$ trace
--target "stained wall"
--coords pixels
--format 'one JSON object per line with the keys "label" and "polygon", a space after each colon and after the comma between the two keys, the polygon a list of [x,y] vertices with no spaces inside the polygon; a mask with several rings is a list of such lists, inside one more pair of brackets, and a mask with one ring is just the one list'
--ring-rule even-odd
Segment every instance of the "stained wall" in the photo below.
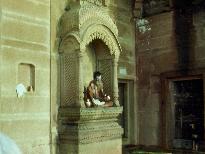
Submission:
{"label": "stained wall", "polygon": [[[162,117],[163,115],[162,104],[167,103],[162,101],[162,95],[164,91],[161,89],[162,85],[160,80],[164,74],[171,73],[174,75],[174,72],[179,72],[180,76],[185,76],[194,70],[200,72],[200,74],[204,74],[205,61],[204,60],[205,56],[204,54],[205,48],[204,41],[205,37],[204,32],[204,11],[196,9],[191,17],[186,18],[186,17],[181,16],[174,11],[156,14],[146,18],[149,22],[149,26],[151,27],[151,31],[147,31],[144,33],[140,33],[136,28],[136,43],[137,47],[136,52],[137,81],[138,89],[137,88],[138,98],[137,100],[138,104],[139,133],[139,144],[148,145],[162,145],[163,137],[162,135],[166,128],[162,126]],[[186,24],[184,23],[190,23],[190,26]],[[171,121],[168,121],[169,124]]]}

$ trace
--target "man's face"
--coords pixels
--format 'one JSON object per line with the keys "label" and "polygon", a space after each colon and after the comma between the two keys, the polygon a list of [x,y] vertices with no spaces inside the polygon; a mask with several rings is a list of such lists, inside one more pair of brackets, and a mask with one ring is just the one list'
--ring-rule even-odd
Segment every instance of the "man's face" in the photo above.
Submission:
{"label": "man's face", "polygon": [[96,76],[96,81],[101,81],[101,74],[100,76]]}

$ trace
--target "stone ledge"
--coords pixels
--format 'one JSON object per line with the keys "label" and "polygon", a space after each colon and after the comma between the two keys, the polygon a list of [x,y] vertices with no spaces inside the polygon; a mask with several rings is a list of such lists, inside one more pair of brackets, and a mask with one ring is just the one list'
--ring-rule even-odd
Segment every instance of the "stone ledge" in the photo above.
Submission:
{"label": "stone ledge", "polygon": [[123,109],[123,107],[105,107],[87,108],[71,108],[68,107],[64,108],[60,108],[59,111],[59,120],[62,120],[63,124],[65,121],[65,123],[71,121],[87,121],[103,119],[113,119],[117,120],[118,115],[122,113]]}

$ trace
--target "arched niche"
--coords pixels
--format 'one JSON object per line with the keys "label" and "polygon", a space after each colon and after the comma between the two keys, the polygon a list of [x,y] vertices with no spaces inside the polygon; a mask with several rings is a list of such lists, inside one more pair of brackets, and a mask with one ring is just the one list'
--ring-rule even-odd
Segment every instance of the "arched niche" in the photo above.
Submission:
{"label": "arched niche", "polygon": [[85,51],[85,58],[84,56],[85,61],[84,65],[83,74],[87,74],[84,77],[84,83],[83,81],[84,87],[87,87],[92,79],[93,77],[93,72],[98,71],[100,71],[102,74],[102,80],[104,84],[104,92],[112,96],[112,70],[112,55],[110,54],[108,46],[101,40],[99,39],[95,39],[97,40],[94,40],[87,45]]}
{"label": "arched niche", "polygon": [[102,25],[96,25],[96,24],[87,28],[85,32],[83,33],[82,38],[78,37],[77,32],[73,32],[67,35],[62,41],[59,48],[61,63],[61,106],[74,106],[85,107],[83,98],[84,96],[84,88],[88,86],[89,81],[93,80],[93,72],[97,70],[102,72],[105,90],[109,94],[117,107],[119,105],[118,100],[118,95],[117,72],[117,65],[119,56],[121,49],[119,44],[115,36],[106,26]]}
{"label": "arched niche", "polygon": [[[116,106],[119,106],[118,97],[117,66],[119,56],[121,49],[117,39],[118,33],[117,27],[109,16],[109,12],[103,7],[96,6],[88,1],[81,1],[76,1],[70,4],[70,8],[62,17],[60,23],[60,33],[59,56],[60,54],[61,97],[59,111],[59,150],[61,154],[76,153],[85,153],[85,149],[87,153],[97,153],[98,149],[90,147],[96,146],[101,147],[113,154],[113,147],[118,147],[114,153],[121,153],[121,142],[122,129],[117,122],[117,118],[122,111],[122,107],[96,108],[85,108],[84,97],[84,89],[93,78],[93,72],[97,70],[101,71],[103,79],[107,78],[107,82],[104,81],[104,88],[111,96],[111,98]],[[110,146],[111,140],[112,142],[112,146]],[[111,73],[109,75],[105,73]]]}

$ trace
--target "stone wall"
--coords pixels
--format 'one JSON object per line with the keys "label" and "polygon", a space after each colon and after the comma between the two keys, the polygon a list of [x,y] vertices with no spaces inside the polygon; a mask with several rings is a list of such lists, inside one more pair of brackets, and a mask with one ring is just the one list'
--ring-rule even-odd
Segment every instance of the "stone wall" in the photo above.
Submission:
{"label": "stone wall", "polygon": [[[10,0],[3,0],[0,5],[1,7],[1,26],[0,30],[1,34],[0,67],[0,132],[7,135],[15,141],[22,151],[23,153],[36,154],[46,154],[50,153],[50,74],[50,0],[20,0],[16,1]],[[33,90],[27,92],[24,97],[18,98],[17,97],[15,89],[17,84],[22,83],[27,87],[32,86]]]}
{"label": "stone wall", "polygon": [[51,14],[50,25],[51,23],[50,30],[51,34],[50,36],[51,56],[51,81],[51,106],[51,131],[52,153],[57,153],[58,150],[57,145],[58,140],[57,129],[57,123],[58,109],[60,102],[60,80],[59,76],[60,70],[59,66],[60,66],[59,56],[58,49],[60,43],[59,32],[59,21],[61,16],[64,12],[66,8],[67,0],[60,0],[62,1],[56,0],[51,0]]}
{"label": "stone wall", "polygon": [[[172,11],[171,12],[163,13],[146,18],[149,22],[149,26],[151,27],[151,31],[147,31],[144,33],[140,33],[136,28],[137,62],[137,67],[138,103],[139,134],[139,144],[150,145],[160,145],[162,141],[162,133],[163,129],[161,128],[162,124],[161,113],[162,113],[161,106],[161,93],[163,93],[161,86],[160,79],[162,74],[170,72],[181,72],[182,77],[186,71],[188,75],[189,70],[201,69],[203,70],[205,66],[205,62],[204,60],[205,56],[204,53],[205,47],[203,42],[205,38],[204,31],[204,11],[193,12],[193,19],[180,17]],[[189,29],[185,28],[189,22],[186,21],[191,19],[191,25]],[[184,22],[179,26],[180,22]],[[175,30],[180,27],[182,29]],[[201,73],[205,73],[202,70]],[[182,42],[185,40],[187,42]],[[179,34],[178,36],[175,34]]]}
{"label": "stone wall", "polygon": [[[129,78],[129,77],[133,79],[135,78],[135,41],[134,43],[135,38],[134,31],[135,29],[134,24],[134,20],[132,14],[132,8],[131,1],[125,1],[122,0],[118,1],[112,1],[110,6],[109,8],[111,17],[113,17],[113,19],[115,22],[118,28],[119,38],[118,37],[121,46],[122,48],[122,52],[120,55],[120,57],[118,69],[118,74],[119,78]],[[127,70],[127,74],[120,74],[120,68],[124,68]]]}
{"label": "stone wall", "polygon": [[[122,50],[120,54],[120,56],[118,66],[118,80],[122,80],[126,82],[133,82],[134,84],[133,91],[135,90],[136,86],[136,76],[135,45],[135,31],[134,20],[132,12],[132,7],[133,5],[131,0],[126,1],[122,0],[117,0],[119,1],[113,0],[115,1],[110,1],[109,11],[111,16],[116,24],[118,29],[119,37],[118,37]],[[138,141],[138,127],[137,112],[136,114],[137,108],[136,95],[134,94],[133,98],[135,99],[133,100],[129,99],[130,103],[126,102],[128,106],[127,112],[128,116],[127,121],[128,119],[128,127],[129,135],[128,139],[123,139],[123,144],[136,144]]]}

